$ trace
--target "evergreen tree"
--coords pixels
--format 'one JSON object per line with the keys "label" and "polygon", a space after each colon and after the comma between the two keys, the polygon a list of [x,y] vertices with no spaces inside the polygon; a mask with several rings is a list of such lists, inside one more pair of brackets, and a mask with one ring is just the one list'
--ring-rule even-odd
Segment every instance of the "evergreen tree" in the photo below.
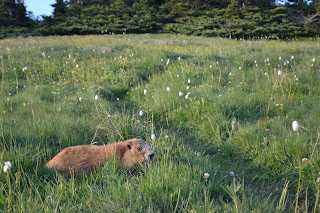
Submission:
{"label": "evergreen tree", "polygon": [[21,0],[14,1],[16,0],[1,0],[0,5],[0,26],[18,26],[22,27],[23,26],[27,27],[32,25],[32,22],[27,16],[26,8]]}

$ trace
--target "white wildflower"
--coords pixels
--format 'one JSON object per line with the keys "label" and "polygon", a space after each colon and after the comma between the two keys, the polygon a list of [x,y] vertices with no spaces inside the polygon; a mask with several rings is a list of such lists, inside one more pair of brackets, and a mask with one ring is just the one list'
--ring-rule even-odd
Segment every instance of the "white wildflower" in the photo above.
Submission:
{"label": "white wildflower", "polygon": [[204,173],[204,178],[206,178],[206,179],[210,177],[210,174],[208,173]]}
{"label": "white wildflower", "polygon": [[144,90],[144,95],[148,94],[147,93],[147,90],[145,88]]}
{"label": "white wildflower", "polygon": [[141,117],[143,115],[143,111],[140,111],[139,114]]}
{"label": "white wildflower", "polygon": [[3,168],[3,170],[5,173],[9,173],[11,171],[12,165],[10,161],[6,161],[8,162],[5,162],[5,164]]}
{"label": "white wildflower", "polygon": [[170,89],[168,86],[166,89],[169,93]]}
{"label": "white wildflower", "polygon": [[98,100],[99,98],[99,96],[97,95],[95,95],[95,100]]}
{"label": "white wildflower", "polygon": [[179,95],[179,96],[183,96],[183,94],[180,90]]}
{"label": "white wildflower", "polygon": [[293,121],[292,124],[293,131],[298,131],[299,127],[299,125],[297,121]]}
{"label": "white wildflower", "polygon": [[155,140],[156,138],[155,134],[152,134],[151,137],[152,140]]}
{"label": "white wildflower", "polygon": [[189,78],[187,82],[190,83],[191,83],[191,80]]}
{"label": "white wildflower", "polygon": [[23,67],[22,70],[24,73],[27,69],[28,71],[28,67]]}

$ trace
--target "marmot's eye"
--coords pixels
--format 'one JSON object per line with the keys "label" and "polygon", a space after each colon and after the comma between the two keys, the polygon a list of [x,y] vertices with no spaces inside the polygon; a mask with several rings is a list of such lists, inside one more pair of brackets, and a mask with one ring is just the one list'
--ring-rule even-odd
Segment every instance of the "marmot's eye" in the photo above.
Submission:
{"label": "marmot's eye", "polygon": [[138,147],[137,150],[140,151],[141,151],[141,147]]}

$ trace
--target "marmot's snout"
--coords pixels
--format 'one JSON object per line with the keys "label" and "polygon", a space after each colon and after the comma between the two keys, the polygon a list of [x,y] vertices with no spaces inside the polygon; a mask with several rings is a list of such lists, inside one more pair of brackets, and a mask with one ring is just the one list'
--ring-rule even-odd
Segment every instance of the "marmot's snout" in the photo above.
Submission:
{"label": "marmot's snout", "polygon": [[144,155],[145,161],[147,161],[152,160],[150,161],[154,160],[155,157],[155,153],[151,147],[149,148],[148,148]]}
{"label": "marmot's snout", "polygon": [[153,151],[149,156],[150,160],[154,160],[155,156],[155,153]]}

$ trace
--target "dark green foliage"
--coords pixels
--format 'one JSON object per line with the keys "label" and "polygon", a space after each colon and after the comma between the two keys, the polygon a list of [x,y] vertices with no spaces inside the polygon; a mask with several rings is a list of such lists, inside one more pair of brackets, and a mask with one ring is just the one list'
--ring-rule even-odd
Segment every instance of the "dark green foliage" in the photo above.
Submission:
{"label": "dark green foliage", "polygon": [[22,35],[35,35],[34,30],[34,21],[33,21],[27,16],[28,14],[22,0],[1,0],[0,3],[0,39],[6,37],[10,37]]}
{"label": "dark green foliage", "polygon": [[[0,26],[5,28],[0,29],[0,38],[12,36],[15,34],[22,35],[49,35],[98,34],[105,33],[109,34],[136,33],[178,33],[190,35],[215,36],[238,38],[252,38],[257,37],[282,38],[284,39],[298,37],[313,36],[319,35],[320,31],[320,1],[316,0],[310,5],[298,0],[294,5],[279,6],[274,5],[272,0],[252,1],[254,0],[225,0],[221,1],[197,0],[85,0],[81,1],[71,0],[56,0],[56,3],[52,5],[54,9],[53,15],[43,17],[43,21],[39,22],[36,28],[31,25],[32,21],[27,17],[25,8],[21,0],[16,1],[10,0],[3,0],[0,4]],[[29,28],[25,30],[12,28],[12,26],[21,26]]]}

